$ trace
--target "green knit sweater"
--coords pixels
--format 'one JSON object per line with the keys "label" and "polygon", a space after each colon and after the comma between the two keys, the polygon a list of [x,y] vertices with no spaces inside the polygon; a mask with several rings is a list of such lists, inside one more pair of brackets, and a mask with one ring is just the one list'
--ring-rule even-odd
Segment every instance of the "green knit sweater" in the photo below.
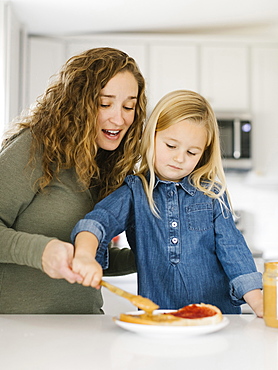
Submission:
{"label": "green knit sweater", "polygon": [[[95,289],[77,284],[71,284],[63,279],[52,279],[42,271],[42,254],[47,243],[52,239],[57,238],[66,242],[70,242],[70,233],[77,221],[93,208],[95,195],[88,190],[83,192],[79,187],[74,169],[63,171],[58,180],[53,181],[43,192],[35,192],[34,187],[35,182],[41,175],[41,168],[38,160],[35,169],[28,166],[31,137],[29,130],[25,131],[15,138],[11,144],[0,152],[0,313],[17,314],[101,314],[103,302],[101,292]],[[131,251],[126,248],[121,250],[114,248],[110,248],[110,268],[106,275],[117,275],[135,272],[134,257]]]}

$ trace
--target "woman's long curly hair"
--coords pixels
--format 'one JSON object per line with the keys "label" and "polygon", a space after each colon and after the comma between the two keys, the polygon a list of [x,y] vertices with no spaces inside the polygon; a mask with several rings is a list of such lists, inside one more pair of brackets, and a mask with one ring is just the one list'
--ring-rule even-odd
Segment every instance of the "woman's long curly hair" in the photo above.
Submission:
{"label": "woman's long curly hair", "polygon": [[[39,99],[29,115],[16,124],[17,132],[30,127],[33,138],[32,142],[30,159],[33,160],[38,152],[41,156],[43,175],[38,181],[38,187],[41,191],[49,184],[54,177],[58,177],[60,171],[64,169],[75,168],[80,184],[86,189],[93,185],[98,187],[100,200],[121,185],[126,175],[132,173],[139,158],[139,147],[146,111],[145,81],[135,61],[125,53],[116,49],[105,47],[91,49],[69,59],[45,92]],[[96,141],[97,131],[96,127],[98,112],[100,104],[100,91],[117,73],[127,71],[133,74],[138,84],[138,95],[134,120],[118,148],[113,151],[106,151],[97,147]]]}

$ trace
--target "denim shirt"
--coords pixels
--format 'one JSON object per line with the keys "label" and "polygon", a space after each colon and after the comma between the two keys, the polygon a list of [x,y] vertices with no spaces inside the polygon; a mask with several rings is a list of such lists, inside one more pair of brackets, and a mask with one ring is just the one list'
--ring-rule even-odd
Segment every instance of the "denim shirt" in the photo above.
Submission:
{"label": "denim shirt", "polygon": [[138,294],[149,298],[156,303],[163,309],[178,309],[188,304],[201,302],[216,305],[225,314],[241,313],[240,305],[244,303],[243,295],[252,289],[262,289],[262,276],[257,270],[251,253],[241,233],[236,227],[225,196],[222,198],[226,206],[216,199],[209,197],[191,185],[186,177],[180,182],[169,182],[156,179],[153,195],[154,201],[158,208],[160,217],[155,217],[151,211],[143,188],[141,180],[138,176],[129,175],[122,186],[95,206],[94,210],[86,215],[84,219],[79,221],[72,232],[73,242],[78,232],[83,231],[89,231],[95,234],[100,242],[96,258],[105,270],[108,265],[107,245],[113,237],[125,231],[130,245],[135,254],[138,273]]}

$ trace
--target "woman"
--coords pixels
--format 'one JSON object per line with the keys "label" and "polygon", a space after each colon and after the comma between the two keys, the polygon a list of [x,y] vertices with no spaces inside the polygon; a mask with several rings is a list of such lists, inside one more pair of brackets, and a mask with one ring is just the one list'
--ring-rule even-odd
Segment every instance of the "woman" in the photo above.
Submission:
{"label": "woman", "polygon": [[[92,209],[94,204],[120,186],[126,175],[132,173],[135,165],[139,158],[138,150],[146,109],[145,82],[134,60],[122,51],[110,48],[98,48],[89,50],[70,59],[61,70],[56,79],[48,88],[29,115],[16,124],[15,129],[7,136],[0,154],[0,186],[1,190],[0,201],[0,313],[54,313],[74,314],[103,313],[101,308],[103,303],[100,291],[75,283],[81,281],[81,276],[71,270],[74,249],[70,241],[70,233],[76,222]],[[110,255],[112,263],[110,274],[125,274],[135,271],[133,256],[128,249],[120,250],[112,248]]]}

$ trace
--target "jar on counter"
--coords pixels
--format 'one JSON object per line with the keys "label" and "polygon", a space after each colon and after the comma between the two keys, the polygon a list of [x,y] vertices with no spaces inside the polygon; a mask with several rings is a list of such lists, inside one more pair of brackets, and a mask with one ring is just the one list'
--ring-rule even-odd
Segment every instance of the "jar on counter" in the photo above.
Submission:
{"label": "jar on counter", "polygon": [[263,283],[263,295],[264,313],[263,317],[266,325],[271,327],[278,328],[278,262],[268,262],[264,264]]}

